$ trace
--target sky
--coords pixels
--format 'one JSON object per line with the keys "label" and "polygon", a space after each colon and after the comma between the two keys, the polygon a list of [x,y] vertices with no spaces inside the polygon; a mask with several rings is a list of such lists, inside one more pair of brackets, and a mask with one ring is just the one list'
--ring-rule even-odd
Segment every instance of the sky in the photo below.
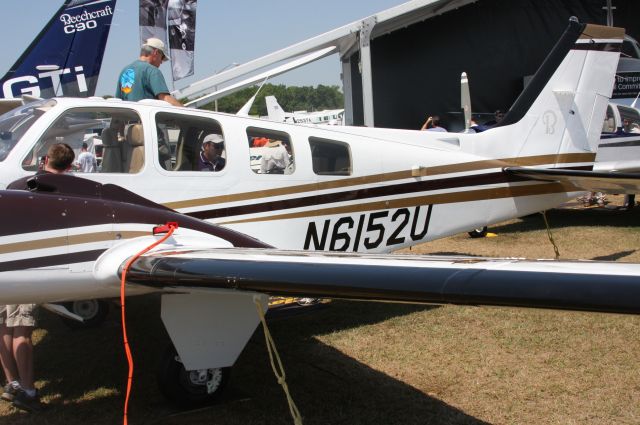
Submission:
{"label": "sky", "polygon": [[[170,65],[165,63],[161,68],[170,89],[179,89],[211,75],[233,63],[243,63],[288,46],[403,3],[406,0],[324,0],[318,1],[296,0],[199,0],[196,22],[195,74],[172,84]],[[64,0],[22,0],[9,2],[4,0],[2,13],[4,25],[0,26],[0,49],[3,65],[0,70],[2,76],[17,59],[62,4]],[[95,95],[114,95],[117,76],[122,68],[137,58],[139,51],[138,12],[138,0],[118,0]],[[341,85],[339,59],[336,54],[270,80],[273,84],[300,85]]]}

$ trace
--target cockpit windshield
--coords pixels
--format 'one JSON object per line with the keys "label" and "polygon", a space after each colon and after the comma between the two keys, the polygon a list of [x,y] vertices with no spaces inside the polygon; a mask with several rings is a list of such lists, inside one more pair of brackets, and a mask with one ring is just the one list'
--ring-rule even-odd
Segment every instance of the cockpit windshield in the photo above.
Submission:
{"label": "cockpit windshield", "polygon": [[12,110],[0,116],[0,162],[5,160],[13,148],[18,143],[25,133],[37,120],[43,114],[48,110],[55,106],[56,101],[52,99],[41,100],[27,104]]}

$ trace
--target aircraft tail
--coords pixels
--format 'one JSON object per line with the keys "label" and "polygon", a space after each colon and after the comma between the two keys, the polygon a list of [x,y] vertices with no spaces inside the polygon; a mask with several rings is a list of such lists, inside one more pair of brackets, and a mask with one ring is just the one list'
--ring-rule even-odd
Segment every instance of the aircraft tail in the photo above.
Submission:
{"label": "aircraft tail", "polygon": [[265,99],[268,115],[268,119],[272,121],[281,122],[285,122],[285,113],[282,108],[277,101],[276,96],[266,96]]}
{"label": "aircraft tail", "polygon": [[16,62],[0,81],[2,88],[1,98],[15,98],[24,95],[45,98],[53,97],[57,95],[85,97],[94,95],[115,7],[117,0],[65,0],[64,3]]}
{"label": "aircraft tail", "polygon": [[624,29],[587,24],[581,24],[572,18],[566,31],[504,118],[497,126],[495,134],[501,131],[510,140],[512,153],[516,157],[556,154],[555,164],[567,162],[564,154],[584,153],[585,162],[593,162],[594,153],[597,149],[608,100],[612,93],[614,78],[624,35]]}

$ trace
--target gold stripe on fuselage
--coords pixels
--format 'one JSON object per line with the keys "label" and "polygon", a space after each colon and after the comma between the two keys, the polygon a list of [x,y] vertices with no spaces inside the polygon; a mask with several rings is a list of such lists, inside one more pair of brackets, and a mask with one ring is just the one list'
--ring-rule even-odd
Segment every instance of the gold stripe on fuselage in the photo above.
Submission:
{"label": "gold stripe on fuselage", "polygon": [[137,231],[107,231],[76,235],[55,237],[44,239],[29,241],[9,243],[0,245],[0,254],[5,254],[40,249],[56,248],[68,246],[88,243],[108,241],[112,240],[129,239],[141,236],[149,235],[149,232]]}
{"label": "gold stripe on fuselage", "polygon": [[387,182],[418,177],[433,176],[514,166],[533,166],[547,164],[564,164],[593,162],[595,158],[595,153],[573,153],[567,154],[542,155],[519,158],[512,158],[485,160],[463,163],[421,168],[417,170],[407,170],[357,177],[342,178],[336,180],[248,192],[164,203],[163,205],[169,208],[178,210],[187,208],[241,201],[254,200],[264,198],[331,189],[342,188],[367,184]]}

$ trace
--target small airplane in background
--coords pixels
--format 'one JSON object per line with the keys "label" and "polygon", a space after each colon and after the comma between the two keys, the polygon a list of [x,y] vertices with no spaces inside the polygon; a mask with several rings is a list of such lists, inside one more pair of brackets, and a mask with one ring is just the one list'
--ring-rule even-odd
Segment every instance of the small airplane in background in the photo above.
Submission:
{"label": "small airplane in background", "polygon": [[31,98],[48,98],[59,96],[87,97],[94,95],[115,7],[117,0],[66,0],[21,56],[9,69],[0,81],[1,86],[0,97],[7,100],[0,102],[0,107],[5,111],[20,104],[22,95]]}
{"label": "small airplane in background", "polygon": [[593,170],[607,172],[640,172],[640,112],[637,108],[609,102],[604,122],[599,146]]}
{"label": "small airplane in background", "polygon": [[306,124],[316,124],[343,125],[344,109],[324,110],[311,112],[303,111],[285,112],[278,102],[275,96],[266,96],[265,99],[268,115],[268,119],[273,121],[280,122]]}

